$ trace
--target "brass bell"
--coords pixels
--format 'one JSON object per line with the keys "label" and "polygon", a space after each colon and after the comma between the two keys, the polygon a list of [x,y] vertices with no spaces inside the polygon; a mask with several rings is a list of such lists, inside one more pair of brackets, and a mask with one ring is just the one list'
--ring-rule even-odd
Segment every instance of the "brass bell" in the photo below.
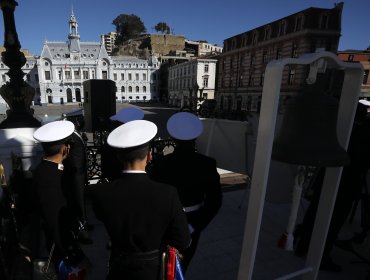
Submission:
{"label": "brass bell", "polygon": [[350,161],[349,157],[344,148],[340,146],[337,137],[337,120],[339,101],[333,97],[325,93],[322,86],[315,84],[306,86],[302,92],[287,102],[285,115],[283,116],[281,128],[274,142],[272,153],[272,159],[293,164],[324,167],[330,167],[347,165]]}

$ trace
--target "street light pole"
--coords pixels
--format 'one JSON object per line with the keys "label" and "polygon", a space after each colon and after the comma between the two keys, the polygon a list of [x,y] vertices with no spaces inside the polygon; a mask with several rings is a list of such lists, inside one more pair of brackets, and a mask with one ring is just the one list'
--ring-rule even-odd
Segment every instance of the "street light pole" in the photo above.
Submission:
{"label": "street light pole", "polygon": [[34,127],[38,127],[42,124],[33,117],[33,111],[30,106],[31,106],[35,93],[35,89],[26,83],[23,79],[25,73],[20,69],[25,65],[26,61],[24,54],[20,51],[21,47],[18,37],[15,24],[14,15],[15,7],[19,4],[14,0],[0,0],[0,6],[2,10],[4,22],[4,43],[5,51],[1,53],[3,63],[9,67],[7,74],[10,78],[10,81],[3,85],[0,89],[0,94],[4,99],[10,108],[7,112],[7,117],[0,125],[0,129],[7,128]]}

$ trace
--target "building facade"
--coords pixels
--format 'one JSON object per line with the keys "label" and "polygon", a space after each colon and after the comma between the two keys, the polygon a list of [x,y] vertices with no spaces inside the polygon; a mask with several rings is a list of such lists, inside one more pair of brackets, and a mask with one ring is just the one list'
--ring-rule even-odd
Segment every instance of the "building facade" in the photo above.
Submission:
{"label": "building facade", "polygon": [[370,80],[369,76],[370,66],[370,47],[369,47],[365,50],[356,50],[340,51],[338,52],[338,56],[342,61],[358,63],[361,63],[364,69],[364,75],[363,82],[361,88],[361,94],[363,97],[370,98]]}
{"label": "building facade", "polygon": [[215,44],[211,44],[205,41],[194,41],[186,39],[185,42],[185,49],[190,52],[193,52],[195,56],[200,57],[211,55],[219,54],[223,52],[223,47],[219,46]]}
{"label": "building facade", "polygon": [[192,98],[209,99],[213,99],[215,92],[216,69],[217,59],[196,58],[191,60],[168,67],[168,99],[170,104],[175,106],[184,107],[188,106]]}
{"label": "building facade", "polygon": [[[159,68],[160,64],[156,58],[151,55],[148,60],[139,59],[135,57],[121,57],[109,56],[104,46],[101,42],[81,42],[78,30],[78,23],[75,16],[72,11],[69,22],[68,42],[51,42],[45,41],[40,56],[26,56],[27,61],[25,65],[22,69],[25,74],[25,79],[35,90],[34,104],[51,103],[58,103],[83,102],[83,82],[90,79],[109,79],[115,81],[117,90],[116,97],[117,102],[144,101],[148,101],[154,99],[158,99],[159,93],[158,80],[159,82]],[[9,79],[5,73],[9,70],[5,65],[0,64],[0,75],[1,77],[0,86]],[[6,103],[1,97],[0,102]]]}
{"label": "building facade", "polygon": [[[293,57],[298,57],[306,53],[310,53],[324,50],[336,53],[341,32],[341,18],[343,3],[338,3],[333,9],[310,8],[229,38],[224,41],[224,48],[219,60],[218,75],[218,84],[216,96],[220,110],[239,113],[243,111],[259,111],[265,70],[268,63],[272,60]],[[287,99],[301,88],[307,78],[308,70],[307,66],[293,65],[284,69],[281,91],[280,105],[284,104]]]}
{"label": "building facade", "polygon": [[112,52],[115,46],[115,41],[117,37],[117,33],[115,32],[108,32],[110,33],[101,35],[101,41],[103,44],[106,50],[109,55],[112,55]]}

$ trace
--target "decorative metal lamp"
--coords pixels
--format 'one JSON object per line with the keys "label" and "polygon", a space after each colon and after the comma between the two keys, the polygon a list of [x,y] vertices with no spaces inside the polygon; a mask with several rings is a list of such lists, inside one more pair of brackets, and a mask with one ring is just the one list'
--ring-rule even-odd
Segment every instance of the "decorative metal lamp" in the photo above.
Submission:
{"label": "decorative metal lamp", "polygon": [[0,93],[9,106],[9,110],[7,112],[7,117],[0,125],[0,129],[9,128],[32,127],[38,127],[42,124],[33,117],[33,111],[30,107],[35,93],[35,89],[26,83],[23,79],[25,73],[20,69],[25,65],[26,61],[24,54],[20,51],[21,47],[18,37],[15,24],[14,15],[15,7],[19,4],[14,0],[0,0],[0,6],[3,12],[4,26],[4,43],[5,51],[1,53],[3,63],[9,67],[7,74],[11,80],[0,88]]}

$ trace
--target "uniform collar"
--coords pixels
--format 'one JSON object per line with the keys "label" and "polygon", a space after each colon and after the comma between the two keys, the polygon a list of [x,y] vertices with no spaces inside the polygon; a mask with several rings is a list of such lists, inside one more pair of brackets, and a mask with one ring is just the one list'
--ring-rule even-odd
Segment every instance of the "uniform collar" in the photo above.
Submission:
{"label": "uniform collar", "polygon": [[53,163],[57,165],[58,170],[64,170],[64,165],[63,164],[52,161],[45,158],[43,158],[43,160],[49,162]]}
{"label": "uniform collar", "polygon": [[127,173],[138,174],[147,173],[145,171],[139,170],[123,170],[122,173]]}

